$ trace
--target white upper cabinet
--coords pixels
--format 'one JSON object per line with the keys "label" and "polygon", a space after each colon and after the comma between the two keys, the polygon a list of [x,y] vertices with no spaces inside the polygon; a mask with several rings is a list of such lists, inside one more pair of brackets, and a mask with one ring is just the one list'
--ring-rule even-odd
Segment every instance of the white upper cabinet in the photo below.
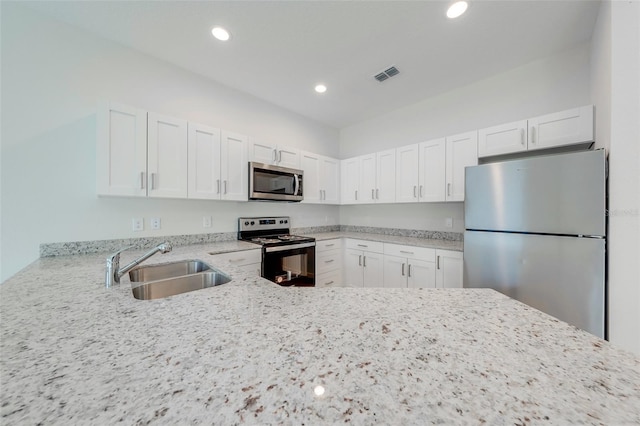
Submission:
{"label": "white upper cabinet", "polygon": [[594,109],[592,105],[582,107],[537,117],[528,120],[528,135],[529,141],[528,146],[529,150],[540,149],[579,143],[594,141]]}
{"label": "white upper cabinet", "polygon": [[220,199],[222,191],[221,172],[221,154],[220,131],[219,129],[189,122],[188,127],[188,197],[196,199]]}
{"label": "white upper cabinet", "polygon": [[247,156],[248,140],[247,136],[222,130],[221,135],[221,200],[248,201],[248,163]]}
{"label": "white upper cabinet", "polygon": [[339,202],[339,179],[340,173],[339,160],[323,156],[308,152],[301,151],[300,155],[301,161],[301,168],[304,172],[303,181],[303,190],[304,198],[303,203],[313,203],[336,204]]}
{"label": "white upper cabinet", "polygon": [[418,190],[420,201],[429,202],[440,202],[446,200],[446,138],[440,138],[424,142],[419,144],[419,185]]}
{"label": "white upper cabinet", "polygon": [[377,171],[376,168],[376,153],[370,154],[359,157],[359,169],[360,173],[359,180],[359,186],[358,203],[375,203],[376,195],[375,196]]}
{"label": "white upper cabinet", "polygon": [[249,155],[250,161],[297,169],[301,169],[301,162],[300,151],[294,148],[278,145],[256,140],[252,140],[249,149]]}
{"label": "white upper cabinet", "polygon": [[396,148],[396,202],[406,203],[419,201],[419,144],[417,144]]}
{"label": "white upper cabinet", "polygon": [[589,105],[533,118],[491,127],[479,130],[478,149],[478,156],[482,157],[542,149],[594,141],[594,128],[593,124],[594,114],[593,105]]}
{"label": "white upper cabinet", "polygon": [[187,198],[188,179],[187,168],[188,161],[187,156],[188,147],[187,136],[187,121],[154,113],[148,113],[148,163],[147,167],[148,175],[148,193],[149,197]]}
{"label": "white upper cabinet", "polygon": [[527,150],[527,120],[522,120],[516,122],[499,125],[479,130],[478,135],[478,156],[480,157],[505,154]]}
{"label": "white upper cabinet", "polygon": [[340,161],[341,175],[340,183],[341,187],[341,195],[340,199],[342,204],[355,204],[359,202],[359,188],[360,170],[359,168],[360,162],[358,157],[348,159]]}
{"label": "white upper cabinet", "polygon": [[468,166],[474,166],[478,164],[477,148],[478,134],[477,130],[453,136],[446,137],[446,165],[445,169],[446,173],[446,201],[464,201],[465,169]]}
{"label": "white upper cabinet", "polygon": [[394,203],[396,200],[396,152],[395,148],[390,150],[383,151],[376,153],[376,181],[375,202],[382,203]]}
{"label": "white upper cabinet", "polygon": [[127,196],[147,196],[147,115],[146,111],[113,102],[103,102],[98,106],[97,117],[97,194],[102,195]]}

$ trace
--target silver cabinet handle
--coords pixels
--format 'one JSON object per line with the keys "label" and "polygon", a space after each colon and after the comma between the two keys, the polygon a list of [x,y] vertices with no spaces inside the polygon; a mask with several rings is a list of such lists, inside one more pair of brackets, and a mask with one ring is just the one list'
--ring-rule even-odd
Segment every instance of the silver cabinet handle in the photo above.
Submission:
{"label": "silver cabinet handle", "polygon": [[413,256],[414,252],[408,251],[404,251],[400,250],[400,253],[408,254],[412,254]]}
{"label": "silver cabinet handle", "polygon": [[372,194],[371,192],[371,198],[374,199],[375,199],[375,190],[373,189],[371,190]]}
{"label": "silver cabinet handle", "polygon": [[227,180],[222,181],[224,182],[224,194],[227,194],[228,189],[227,186]]}
{"label": "silver cabinet handle", "polygon": [[355,190],[355,199],[357,202],[358,198],[358,192],[359,191]]}
{"label": "silver cabinet handle", "polygon": [[440,257],[438,254],[437,259],[437,268],[439,271],[440,267]]}
{"label": "silver cabinet handle", "polygon": [[362,255],[359,255],[359,266],[362,266]]}
{"label": "silver cabinet handle", "polygon": [[331,260],[326,260],[325,263],[331,263],[335,260],[333,259],[329,259]]}
{"label": "silver cabinet handle", "polygon": [[157,173],[151,173],[151,189],[154,190],[156,186],[156,177]]}
{"label": "silver cabinet handle", "polygon": [[423,191],[423,185],[420,185],[419,190],[420,197],[423,197],[424,196]]}
{"label": "silver cabinet handle", "polygon": [[447,185],[447,195],[450,196],[451,194],[451,190],[450,192],[451,186],[451,185],[449,182]]}
{"label": "silver cabinet handle", "polygon": [[367,248],[369,246],[367,245],[361,244],[357,244],[358,247],[363,247]]}
{"label": "silver cabinet handle", "polygon": [[278,162],[281,162],[282,160],[282,149],[281,151],[280,149],[279,154]]}
{"label": "silver cabinet handle", "polygon": [[217,194],[220,194],[220,179],[219,179],[216,181],[217,185]]}
{"label": "silver cabinet handle", "polygon": [[277,162],[277,150],[275,149],[273,149],[273,156],[272,160],[274,163]]}
{"label": "silver cabinet handle", "polygon": [[405,265],[403,262],[402,266],[401,275],[404,276],[405,274]]}
{"label": "silver cabinet handle", "polygon": [[363,255],[363,267],[366,267],[366,255]]}
{"label": "silver cabinet handle", "polygon": [[323,198],[322,194],[322,190],[320,188],[319,193],[319,199],[322,200]]}
{"label": "silver cabinet handle", "polygon": [[524,128],[522,128],[520,129],[521,137],[521,145],[524,146],[525,144],[525,132]]}
{"label": "silver cabinet handle", "polygon": [[531,129],[531,140],[532,144],[535,144],[536,142],[536,130],[535,126],[532,126]]}
{"label": "silver cabinet handle", "polygon": [[411,277],[411,264],[409,264],[408,267],[408,277]]}
{"label": "silver cabinet handle", "polygon": [[332,281],[330,281],[323,284],[325,285],[329,285],[334,283],[333,279]]}
{"label": "silver cabinet handle", "polygon": [[142,172],[140,173],[141,177],[141,184],[140,189],[145,189],[145,172]]}
{"label": "silver cabinet handle", "polygon": [[379,199],[379,189],[376,189],[376,199]]}
{"label": "silver cabinet handle", "polygon": [[331,243],[333,244],[328,244],[324,247],[331,247],[335,245],[336,244]]}
{"label": "silver cabinet handle", "polygon": [[417,187],[418,186],[414,185],[413,190],[413,194],[414,198],[417,198]]}

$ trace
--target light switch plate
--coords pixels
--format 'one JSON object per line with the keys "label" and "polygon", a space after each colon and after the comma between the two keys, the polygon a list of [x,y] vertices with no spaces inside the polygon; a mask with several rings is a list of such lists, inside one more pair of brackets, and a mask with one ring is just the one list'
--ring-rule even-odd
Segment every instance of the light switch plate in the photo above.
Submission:
{"label": "light switch plate", "polygon": [[448,228],[452,228],[453,226],[453,218],[446,218],[445,221],[445,227]]}
{"label": "light switch plate", "polygon": [[212,227],[212,217],[210,216],[204,216],[203,219],[203,227],[208,228]]}

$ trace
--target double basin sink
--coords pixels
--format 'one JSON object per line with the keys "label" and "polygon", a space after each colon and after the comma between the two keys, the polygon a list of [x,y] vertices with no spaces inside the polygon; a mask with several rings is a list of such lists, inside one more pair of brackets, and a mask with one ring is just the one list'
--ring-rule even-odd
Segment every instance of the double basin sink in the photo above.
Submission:
{"label": "double basin sink", "polygon": [[175,262],[137,267],[129,272],[129,276],[132,286],[133,296],[137,299],[145,300],[162,298],[179,294],[228,283],[232,278],[200,260],[186,260]]}

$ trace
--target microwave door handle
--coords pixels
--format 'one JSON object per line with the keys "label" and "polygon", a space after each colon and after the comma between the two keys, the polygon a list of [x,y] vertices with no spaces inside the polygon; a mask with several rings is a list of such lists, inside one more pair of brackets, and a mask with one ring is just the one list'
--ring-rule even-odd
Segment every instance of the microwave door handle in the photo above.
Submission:
{"label": "microwave door handle", "polygon": [[299,178],[297,174],[294,174],[295,186],[294,190],[294,194],[292,195],[297,195],[299,190]]}

